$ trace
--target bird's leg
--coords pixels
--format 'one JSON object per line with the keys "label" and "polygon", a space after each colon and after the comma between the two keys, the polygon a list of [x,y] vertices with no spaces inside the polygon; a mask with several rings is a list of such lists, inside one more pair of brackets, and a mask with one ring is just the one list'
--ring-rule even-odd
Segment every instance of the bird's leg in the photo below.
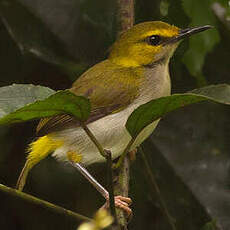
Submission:
{"label": "bird's leg", "polygon": [[[128,197],[119,196],[115,196],[114,199],[115,207],[118,208],[119,208],[126,212],[126,214],[129,220],[130,219],[131,219],[133,214],[132,211],[132,209],[128,206],[132,204],[132,200]],[[106,199],[106,203],[100,208],[103,208],[108,209],[109,207],[109,199],[110,198]]]}
{"label": "bird's leg", "polygon": [[[104,204],[102,207],[103,208],[109,208],[109,194],[107,190],[88,172],[83,166],[79,163],[74,162],[73,153],[72,151],[71,154],[67,154],[70,161],[71,165],[75,168],[87,179],[106,200],[105,206]],[[122,209],[126,212],[128,217],[132,214],[132,210],[129,208],[129,204],[130,206],[132,202],[130,198],[121,196],[115,196],[114,199],[115,203],[115,207]]]}
{"label": "bird's leg", "polygon": [[106,200],[108,199],[109,195],[108,191],[89,173],[80,163],[75,163],[71,162],[72,166],[74,167],[87,179],[96,189]]}

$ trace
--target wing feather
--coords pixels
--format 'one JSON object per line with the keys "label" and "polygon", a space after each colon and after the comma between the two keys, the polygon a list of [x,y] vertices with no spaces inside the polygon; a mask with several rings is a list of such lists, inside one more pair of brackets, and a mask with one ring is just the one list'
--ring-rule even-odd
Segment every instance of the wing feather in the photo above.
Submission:
{"label": "wing feather", "polygon": [[[120,111],[127,107],[139,94],[139,90],[141,81],[141,77],[142,75],[139,70],[135,69],[120,68],[111,63],[108,59],[94,66],[84,73],[73,85],[70,91],[77,95],[82,96],[89,98],[91,103],[92,109],[90,116],[86,123],[89,123],[108,115],[112,113],[115,113]],[[38,136],[72,127],[79,127],[79,122],[75,118],[66,114],[55,116],[52,117],[41,119],[37,127],[37,132]]]}

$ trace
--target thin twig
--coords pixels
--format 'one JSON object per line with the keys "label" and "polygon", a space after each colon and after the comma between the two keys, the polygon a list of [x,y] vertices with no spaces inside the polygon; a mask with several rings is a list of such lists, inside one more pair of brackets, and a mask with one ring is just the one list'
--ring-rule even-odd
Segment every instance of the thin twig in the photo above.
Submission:
{"label": "thin twig", "polygon": [[135,140],[135,138],[132,138],[127,145],[121,156],[120,156],[118,161],[115,165],[114,168],[116,169],[120,167],[122,166],[120,165],[122,165],[125,158],[130,150],[131,147]]}
{"label": "thin twig", "polygon": [[117,224],[117,217],[115,207],[114,195],[113,180],[113,175],[112,164],[112,160],[111,151],[107,150],[104,151],[107,153],[107,161],[108,183],[109,200],[111,213],[114,218],[114,224]]}
{"label": "thin twig", "polygon": [[[130,165],[130,161],[128,156],[126,156],[121,166],[119,167],[118,172],[118,178],[116,183],[114,187],[115,194],[117,195],[121,195],[125,197],[128,197],[129,187],[129,175]],[[120,209],[117,209],[117,212],[118,222],[122,230],[127,230],[127,224],[128,224],[127,220],[127,216],[126,216],[124,211]]]}
{"label": "thin twig", "polygon": [[89,137],[95,145],[99,151],[101,155],[105,158],[107,157],[107,155],[105,151],[94,135],[90,130],[85,123],[83,123],[82,121],[81,126],[85,131]]}
{"label": "thin twig", "polygon": [[[117,22],[119,29],[117,33],[117,37],[119,37],[122,33],[126,31],[133,26],[134,22],[134,0],[117,0]],[[115,194],[124,196],[128,197],[129,183],[129,173],[130,163],[129,158],[127,154],[132,144],[133,143],[129,143],[121,157],[120,157],[118,165],[119,165],[118,180],[114,187]],[[117,210],[118,221],[120,226],[122,230],[127,230],[127,222],[126,217],[124,211],[120,210]]]}
{"label": "thin twig", "polygon": [[153,174],[147,159],[143,150],[142,147],[139,147],[138,149],[141,154],[141,156],[143,160],[148,176],[150,179],[153,189],[157,194],[162,208],[165,215],[170,225],[173,230],[177,230],[176,229],[175,223],[174,225],[175,220],[170,214],[168,210],[167,206],[162,196],[158,185]]}
{"label": "thin twig", "polygon": [[20,199],[31,203],[37,206],[47,209],[51,211],[76,220],[90,221],[93,220],[89,218],[80,214],[76,213],[72,211],[61,207],[53,204],[49,202],[45,201],[33,196],[20,191],[6,186],[2,184],[0,184],[0,191],[5,193],[13,197],[16,197]]}

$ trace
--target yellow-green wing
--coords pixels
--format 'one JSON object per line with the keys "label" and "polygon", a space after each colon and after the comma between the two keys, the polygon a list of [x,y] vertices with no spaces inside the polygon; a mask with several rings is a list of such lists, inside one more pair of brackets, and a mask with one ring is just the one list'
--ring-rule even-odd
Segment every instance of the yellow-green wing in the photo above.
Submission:
{"label": "yellow-green wing", "polygon": [[[141,82],[141,78],[143,75],[138,68],[125,68],[119,67],[112,63],[108,59],[94,66],[84,73],[73,85],[70,91],[80,96],[84,96],[90,99],[92,107],[92,111],[87,123],[94,121],[103,117],[109,114],[118,112],[122,110],[128,106],[139,94],[139,90]],[[44,135],[48,133],[56,131],[75,126],[79,126],[78,121],[74,118],[69,115],[64,114],[48,118],[45,118],[40,121],[38,125],[37,130],[38,135]]]}

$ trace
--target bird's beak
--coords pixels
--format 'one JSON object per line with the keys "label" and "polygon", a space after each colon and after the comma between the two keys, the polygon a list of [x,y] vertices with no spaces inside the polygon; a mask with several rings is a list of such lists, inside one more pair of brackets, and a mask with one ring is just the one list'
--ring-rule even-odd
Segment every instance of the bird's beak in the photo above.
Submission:
{"label": "bird's beak", "polygon": [[209,29],[213,28],[213,27],[209,25],[205,25],[205,26],[194,27],[192,28],[182,29],[180,30],[178,35],[167,40],[164,44],[164,45],[169,44],[175,43],[178,42],[183,39],[192,35],[206,30]]}

